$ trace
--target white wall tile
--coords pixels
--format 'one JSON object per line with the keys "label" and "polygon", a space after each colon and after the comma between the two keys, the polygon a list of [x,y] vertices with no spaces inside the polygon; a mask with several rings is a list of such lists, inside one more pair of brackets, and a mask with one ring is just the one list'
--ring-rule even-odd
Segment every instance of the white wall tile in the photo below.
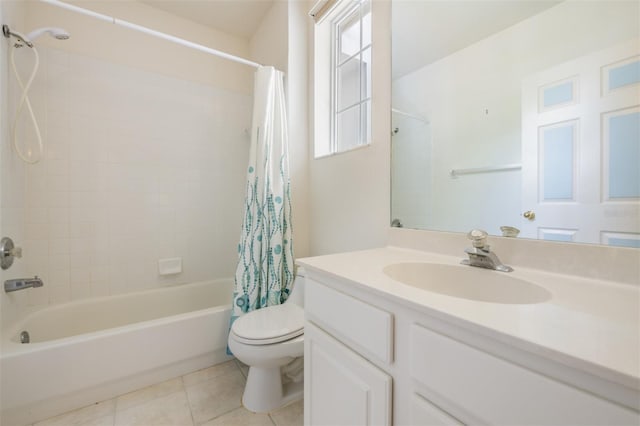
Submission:
{"label": "white wall tile", "polygon": [[70,260],[70,256],[67,254],[60,254],[55,252],[51,252],[48,257],[49,259],[49,271],[58,270],[64,270],[68,273]]}
{"label": "white wall tile", "polygon": [[68,284],[63,286],[50,286],[48,290],[49,290],[49,304],[51,305],[65,303],[71,301],[71,289]]}
{"label": "white wall tile", "polygon": [[50,272],[49,274],[48,281],[44,284],[53,288],[65,288],[70,292],[70,279],[69,268],[62,270],[55,270]]}
{"label": "white wall tile", "polygon": [[61,255],[69,255],[69,238],[60,238],[58,239],[52,239],[48,241],[48,246],[49,252]]}
{"label": "white wall tile", "polygon": [[49,287],[44,286],[39,288],[31,289],[27,289],[28,295],[28,306],[33,307],[45,306],[49,304]]}
{"label": "white wall tile", "polygon": [[[45,158],[37,166],[24,169],[21,164],[8,164],[3,173],[14,172],[24,183],[24,191],[10,187],[3,194],[3,223],[24,223],[25,268],[28,273],[44,277],[46,290],[24,296],[20,306],[43,306],[91,297],[117,294],[172,284],[232,276],[235,267],[237,242],[241,222],[244,181],[249,145],[244,129],[250,126],[252,104],[249,96],[121,66],[96,59],[42,47],[43,76],[33,88],[34,103],[42,114],[41,126],[45,141]],[[158,258],[183,257],[184,273],[162,278],[157,271]],[[14,214],[8,208],[10,203],[16,206]]]}

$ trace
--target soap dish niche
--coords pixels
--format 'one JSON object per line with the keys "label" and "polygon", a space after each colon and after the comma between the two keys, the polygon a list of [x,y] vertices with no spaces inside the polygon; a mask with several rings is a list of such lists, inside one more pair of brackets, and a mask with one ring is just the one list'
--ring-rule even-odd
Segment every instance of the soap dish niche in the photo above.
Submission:
{"label": "soap dish niche", "polygon": [[178,274],[182,272],[182,257],[176,257],[174,258],[167,258],[158,260],[158,271],[161,276]]}

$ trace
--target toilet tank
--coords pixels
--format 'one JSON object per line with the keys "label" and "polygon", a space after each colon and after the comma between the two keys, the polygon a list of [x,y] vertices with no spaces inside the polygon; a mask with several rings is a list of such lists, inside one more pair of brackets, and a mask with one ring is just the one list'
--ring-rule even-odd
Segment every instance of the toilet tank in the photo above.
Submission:
{"label": "toilet tank", "polygon": [[296,273],[293,284],[293,287],[290,295],[286,302],[287,303],[293,303],[303,308],[304,308],[304,290],[305,272],[303,268],[297,267]]}

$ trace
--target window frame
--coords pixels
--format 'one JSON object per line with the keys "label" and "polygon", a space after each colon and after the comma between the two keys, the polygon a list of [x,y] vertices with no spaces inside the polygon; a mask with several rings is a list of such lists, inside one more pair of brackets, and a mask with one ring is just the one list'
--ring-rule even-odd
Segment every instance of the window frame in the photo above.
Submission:
{"label": "window frame", "polygon": [[[316,31],[316,36],[328,37],[328,51],[322,52],[321,55],[328,55],[324,58],[329,68],[328,73],[329,81],[321,85],[315,84],[315,102],[316,108],[324,104],[329,107],[323,111],[328,115],[328,120],[316,120],[316,126],[320,122],[328,123],[328,132],[317,132],[314,141],[314,145],[320,143],[325,144],[321,150],[314,146],[314,159],[322,158],[370,146],[372,141],[371,106],[372,102],[371,61],[368,65],[370,69],[363,72],[362,67],[363,59],[367,53],[371,59],[373,41],[369,38],[364,45],[363,37],[365,30],[363,23],[367,14],[371,14],[372,0],[339,0],[333,9],[328,15],[326,21],[316,25],[329,25],[328,31]],[[355,59],[359,62],[357,97],[354,101],[340,107],[340,74],[342,67]],[[353,18],[356,13],[359,29],[357,51],[340,61],[343,43],[340,25],[349,19]],[[358,119],[354,125],[357,131],[357,138],[351,146],[340,148],[345,145],[340,140],[338,120],[343,113],[347,112],[355,107],[358,111]],[[329,89],[325,94],[319,87],[325,87]],[[372,32],[370,17],[368,33]],[[319,133],[326,136],[318,138]],[[319,96],[325,100],[319,102]],[[368,78],[362,79],[363,75]]]}
{"label": "window frame", "polygon": [[[370,39],[367,45],[363,44],[364,27],[363,22],[366,15],[362,13],[368,8],[371,14],[371,0],[345,0],[345,5],[339,8],[340,12],[330,21],[331,29],[331,92],[330,131],[331,139],[329,143],[331,154],[346,152],[371,144],[371,131],[365,132],[367,136],[363,137],[363,127],[362,106],[368,104],[368,108],[371,109],[371,93],[363,93],[363,85],[367,83],[362,81],[362,69],[358,69],[358,100],[340,109],[340,68],[359,56],[361,68],[363,55],[368,48],[371,53],[373,43]],[[358,137],[354,146],[344,149],[340,149],[340,136],[338,132],[338,119],[341,114],[353,108],[358,108]],[[342,32],[339,26],[352,17],[354,13],[358,14],[359,31],[358,38],[358,51],[341,61],[340,56],[342,52]],[[366,125],[370,129],[372,123],[368,113]]]}

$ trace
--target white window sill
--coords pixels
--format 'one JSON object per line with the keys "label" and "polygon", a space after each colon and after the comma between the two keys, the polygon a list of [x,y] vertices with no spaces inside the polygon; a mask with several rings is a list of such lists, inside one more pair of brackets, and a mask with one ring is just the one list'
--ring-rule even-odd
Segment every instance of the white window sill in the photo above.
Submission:
{"label": "white window sill", "polygon": [[348,149],[333,153],[321,155],[319,156],[314,156],[314,160],[316,160],[328,158],[343,154],[348,153],[370,147],[372,143],[370,143],[363,145],[359,145]]}

